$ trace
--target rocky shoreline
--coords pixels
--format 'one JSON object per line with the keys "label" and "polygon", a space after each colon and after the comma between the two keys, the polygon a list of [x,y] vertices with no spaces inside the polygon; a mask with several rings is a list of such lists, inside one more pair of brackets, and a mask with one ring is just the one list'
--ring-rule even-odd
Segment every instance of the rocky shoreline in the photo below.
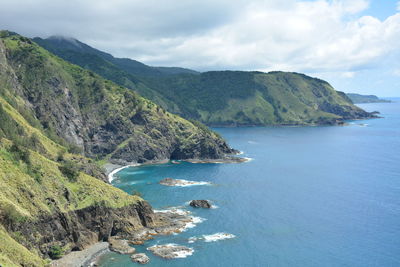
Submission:
{"label": "rocky shoreline", "polygon": [[[147,255],[138,255],[133,246],[138,245],[142,245],[148,240],[153,239],[159,235],[167,235],[176,234],[194,226],[202,221],[200,218],[192,216],[192,212],[177,208],[171,208],[166,210],[154,210],[152,218],[154,222],[151,226],[144,227],[132,233],[126,234],[119,236],[110,236],[107,242],[99,242],[92,245],[79,251],[75,251],[71,252],[60,259],[52,261],[51,266],[96,266],[100,256],[111,251],[119,253],[131,255],[131,260],[143,264],[149,261]],[[164,246],[155,247],[147,249],[154,254],[167,258],[174,258],[184,255],[191,255],[191,249],[183,246],[171,246],[174,244],[168,244]],[[108,163],[103,166],[109,182],[113,180],[113,175],[124,168],[135,166],[139,166],[153,164],[164,164],[171,161],[168,160],[147,162],[143,164],[132,164],[124,166]],[[239,163],[248,161],[248,159],[231,156],[221,159],[193,159],[184,161],[194,163]]]}
{"label": "rocky shoreline", "polygon": [[[197,217],[192,216],[192,212],[177,208],[169,208],[171,209],[154,211],[154,218],[155,222],[153,227],[146,227],[128,235],[120,236],[115,236],[109,237],[108,241],[96,243],[80,251],[74,251],[66,255],[61,259],[52,261],[51,266],[72,266],[96,266],[99,259],[103,254],[112,251],[121,254],[131,255],[132,260],[139,263],[144,264],[148,262],[147,255],[138,255],[138,254],[133,246],[138,245],[142,245],[148,240],[153,239],[159,235],[170,235],[179,233],[187,229],[192,227],[201,222]],[[163,250],[162,255],[167,255],[166,258],[175,258],[176,249],[167,250]],[[153,254],[157,255],[157,249],[155,249]],[[168,251],[170,252],[168,257]]]}

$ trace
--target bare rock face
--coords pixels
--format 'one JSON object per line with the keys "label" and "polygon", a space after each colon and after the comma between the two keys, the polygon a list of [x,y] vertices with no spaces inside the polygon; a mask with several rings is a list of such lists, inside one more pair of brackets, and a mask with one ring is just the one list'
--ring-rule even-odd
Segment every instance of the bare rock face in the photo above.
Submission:
{"label": "bare rock face", "polygon": [[119,239],[118,239],[114,237],[110,237],[108,241],[110,245],[109,247],[111,251],[118,252],[116,253],[123,254],[132,254],[136,252],[136,249],[132,247],[130,247],[127,240]]}
{"label": "bare rock face", "polygon": [[191,206],[197,208],[211,208],[212,206],[208,200],[193,200],[188,204]]}
{"label": "bare rock face", "polygon": [[133,254],[131,257],[132,261],[136,262],[140,264],[147,264],[150,260],[148,256],[146,254],[142,253],[136,253],[138,254]]}
{"label": "bare rock face", "polygon": [[[63,247],[69,247],[75,251],[84,249],[89,246],[100,241],[109,240],[114,236],[118,236],[122,238],[129,238],[134,232],[145,228],[154,226],[155,216],[151,207],[147,202],[142,201],[132,205],[120,208],[112,208],[101,206],[92,206],[79,210],[73,211],[66,213],[59,211],[52,215],[44,215],[34,222],[25,222],[17,224],[13,224],[3,223],[8,231],[18,231],[22,233],[26,239],[28,248],[37,248],[42,256],[46,257],[50,248],[55,245],[59,245]],[[43,236],[38,241],[37,236]]]}

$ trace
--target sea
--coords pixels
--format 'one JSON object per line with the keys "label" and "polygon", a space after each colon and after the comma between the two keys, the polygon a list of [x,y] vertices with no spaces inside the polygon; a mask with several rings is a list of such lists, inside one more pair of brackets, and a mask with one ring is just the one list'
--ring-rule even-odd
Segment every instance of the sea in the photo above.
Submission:
{"label": "sea", "polygon": [[[351,121],[345,126],[215,128],[228,142],[231,146],[243,152],[242,156],[252,160],[238,164],[197,164],[189,163],[156,165],[126,168],[116,174],[111,184],[131,194],[139,192],[157,211],[174,207],[190,211],[198,223],[180,234],[157,237],[142,246],[136,246],[137,251],[146,253],[150,258],[149,266],[219,266],[223,267],[242,266],[400,266],[400,98],[393,98],[393,103],[359,104],[366,111],[379,111],[383,118],[377,119]],[[154,255],[145,248],[159,244],[176,244],[193,248],[193,254],[186,257],[167,260]],[[99,267],[137,266],[128,255],[108,253],[101,257]],[[185,187],[169,187],[157,183],[167,177],[202,182],[211,182]],[[207,199],[216,207],[212,209],[197,209],[189,206],[188,202],[194,199]]]}

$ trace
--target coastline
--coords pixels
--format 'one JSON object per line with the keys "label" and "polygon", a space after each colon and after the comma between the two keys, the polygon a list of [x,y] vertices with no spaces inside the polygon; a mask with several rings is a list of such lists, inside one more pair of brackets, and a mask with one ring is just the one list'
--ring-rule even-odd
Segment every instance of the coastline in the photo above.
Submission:
{"label": "coastline", "polygon": [[[114,175],[120,171],[126,168],[132,167],[136,167],[148,165],[166,164],[172,161],[179,161],[191,163],[195,164],[202,163],[220,164],[223,163],[241,163],[248,162],[252,160],[251,158],[244,157],[226,156],[225,158],[217,159],[189,159],[175,160],[167,159],[155,161],[151,161],[143,163],[133,163],[126,165],[121,165],[117,164],[109,163],[104,164],[103,167],[109,183],[111,183],[115,179]],[[244,152],[240,151],[234,155],[240,155]]]}
{"label": "coastline", "polygon": [[[105,253],[110,252],[109,246],[109,242],[98,242],[80,251],[74,251],[67,254],[60,259],[52,261],[50,266],[54,267],[69,266],[81,266],[85,267],[94,266],[99,259],[99,257]],[[165,160],[155,161],[143,163],[134,163],[123,166],[117,164],[107,163],[103,165],[104,170],[110,184],[115,179],[114,175],[120,171],[126,168],[133,167],[137,167],[146,165],[165,164],[170,162],[172,160],[166,159]],[[250,158],[245,158],[230,156],[225,157],[227,158],[217,159],[193,159],[179,160],[182,161],[192,163],[238,163],[247,162],[251,160]],[[154,212],[160,213],[164,213],[168,211],[159,211],[155,210]],[[191,223],[184,227],[191,227]],[[239,153],[243,155],[243,152]]]}
{"label": "coastline", "polygon": [[109,251],[109,242],[98,242],[80,251],[74,251],[67,254],[60,259],[51,262],[50,266],[55,267],[68,267],[81,266],[85,267],[89,266],[93,266],[93,262],[94,264],[100,256]]}

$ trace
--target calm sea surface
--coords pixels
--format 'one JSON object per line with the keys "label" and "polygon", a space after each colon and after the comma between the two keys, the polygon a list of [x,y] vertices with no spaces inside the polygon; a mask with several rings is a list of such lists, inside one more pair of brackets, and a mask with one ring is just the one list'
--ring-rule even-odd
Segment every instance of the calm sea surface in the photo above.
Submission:
{"label": "calm sea surface", "polygon": [[[205,219],[202,223],[178,235],[157,238],[136,249],[140,252],[145,252],[151,259],[149,266],[346,266],[400,266],[400,99],[394,99],[399,102],[359,105],[367,111],[379,110],[384,118],[380,119],[350,122],[350,126],[320,127],[279,127],[219,128],[215,129],[234,147],[244,152],[243,156],[253,158],[250,162],[239,164],[168,164],[124,169],[118,173],[113,185],[127,192],[140,191],[155,209],[163,209],[173,206],[183,206],[197,216]],[[195,250],[192,256],[180,259],[166,260],[157,257],[145,250],[148,245],[174,243],[190,247]],[[189,187],[170,187],[159,185],[158,181],[167,177],[197,181],[209,181],[215,184]],[[102,257],[101,267],[136,266],[128,256],[109,253]],[[188,243],[190,237],[214,234],[220,232],[234,234],[236,238],[209,242],[200,241]],[[194,209],[185,204],[192,199],[209,199],[219,208],[210,210]]]}

